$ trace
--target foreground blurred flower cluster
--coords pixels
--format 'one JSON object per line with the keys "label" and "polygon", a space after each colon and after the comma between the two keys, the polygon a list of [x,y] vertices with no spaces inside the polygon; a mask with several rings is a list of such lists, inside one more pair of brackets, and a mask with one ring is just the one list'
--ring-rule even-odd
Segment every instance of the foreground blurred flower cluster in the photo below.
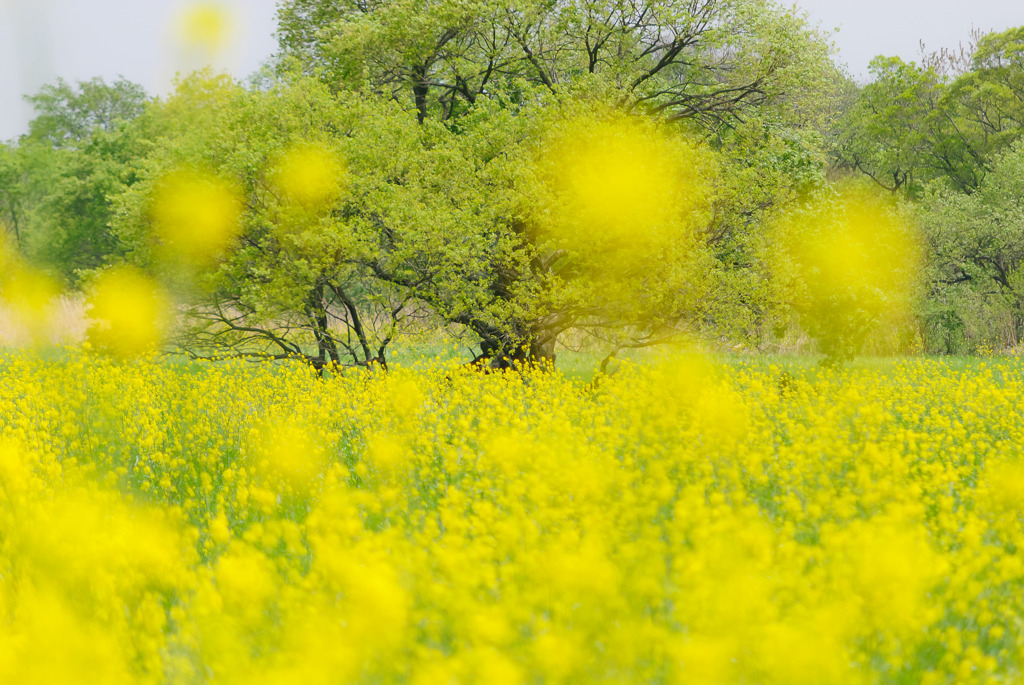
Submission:
{"label": "foreground blurred flower cluster", "polygon": [[440,366],[320,379],[307,367],[224,364],[198,367],[68,353],[57,361],[5,355],[0,364],[0,682],[586,682],[777,683],[1016,682],[1021,677],[1024,477],[1021,367],[1008,362],[960,373],[939,362],[896,363],[882,372],[788,372],[761,364],[717,366],[691,358],[670,358],[642,367],[628,365],[590,389],[549,371],[483,375]]}

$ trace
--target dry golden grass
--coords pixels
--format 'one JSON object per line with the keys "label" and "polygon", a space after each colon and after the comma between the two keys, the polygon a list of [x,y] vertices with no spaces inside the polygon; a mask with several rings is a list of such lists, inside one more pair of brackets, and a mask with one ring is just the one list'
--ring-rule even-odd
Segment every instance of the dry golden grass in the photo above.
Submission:
{"label": "dry golden grass", "polygon": [[88,322],[84,297],[79,294],[66,294],[57,298],[43,320],[33,325],[26,325],[24,318],[10,308],[0,304],[0,347],[24,347],[36,344],[76,344],[84,341]]}

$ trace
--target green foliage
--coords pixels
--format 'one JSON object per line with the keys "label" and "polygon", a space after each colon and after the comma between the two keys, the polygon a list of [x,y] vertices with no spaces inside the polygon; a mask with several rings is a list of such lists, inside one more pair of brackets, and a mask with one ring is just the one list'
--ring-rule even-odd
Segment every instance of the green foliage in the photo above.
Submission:
{"label": "green foliage", "polygon": [[[999,154],[1024,135],[1024,26],[999,33],[986,34],[979,39],[971,61],[971,69],[951,82],[946,109],[956,126],[958,142],[966,148],[980,170],[976,175],[979,180],[992,168]],[[962,183],[954,186],[970,191],[979,184]]]}
{"label": "green foliage", "polygon": [[[830,44],[800,16],[765,2],[708,0],[696,3],[592,1],[577,3],[551,3],[528,0],[472,2],[452,1],[426,4],[399,2],[285,2],[280,9],[282,51],[337,90],[369,88],[413,108],[419,121],[441,120],[457,135],[478,141],[483,116],[513,127],[502,138],[500,157],[469,165],[476,170],[459,185],[479,189],[480,174],[499,169],[503,182],[487,182],[481,192],[505,215],[496,218],[503,248],[491,251],[490,277],[468,276],[477,295],[457,306],[433,284],[415,296],[450,321],[471,327],[481,339],[484,355],[549,354],[555,338],[569,327],[580,327],[616,348],[672,338],[682,330],[758,336],[771,310],[761,222],[796,196],[824,183],[821,138],[805,129],[826,130],[835,112],[841,82],[829,58]],[[724,173],[715,175],[711,213],[669,252],[650,250],[634,276],[620,268],[599,269],[538,239],[536,216],[558,212],[528,167],[542,152],[520,141],[544,141],[548,129],[571,124],[572,116],[536,116],[543,111],[600,110],[609,104],[670,121],[680,120],[711,138]],[[378,272],[390,282],[407,287],[415,281]],[[636,215],[650,211],[643,201],[633,201]],[[495,146],[492,125],[483,147]],[[420,274],[417,283],[432,283],[428,274]],[[597,239],[601,227],[590,226],[590,234]],[[434,264],[421,256],[415,264]],[[521,117],[538,120],[524,126]],[[465,280],[466,272],[449,274]]]}
{"label": "green foliage", "polygon": [[113,132],[122,124],[141,115],[149,99],[142,87],[121,78],[110,85],[97,78],[73,86],[59,78],[56,83],[43,86],[39,93],[25,98],[33,105],[36,115],[30,124],[28,141],[51,145],[55,148],[76,148],[89,141],[97,131]]}
{"label": "green foliage", "polygon": [[727,284],[729,322],[720,329],[729,339],[756,345],[776,337],[777,331],[791,322],[791,294],[787,290],[794,275],[786,272],[775,257],[777,237],[770,228],[786,215],[799,211],[807,200],[821,194],[828,186],[825,171],[827,167],[822,136],[813,130],[780,126],[760,119],[752,119],[730,132],[720,150],[722,169],[719,175],[715,211],[707,230],[708,244],[720,265],[719,271]]}
{"label": "green foliage", "polygon": [[872,82],[861,88],[840,122],[837,150],[839,162],[869,177],[884,188],[919,197],[928,181],[938,181],[960,192],[971,193],[979,187],[1001,151],[1022,135],[1024,115],[1024,27],[982,36],[969,54],[954,63],[961,73],[950,75],[939,57],[929,58],[930,66],[920,66],[894,58],[877,57],[871,64]]}
{"label": "green foliage", "polygon": [[52,172],[54,180],[37,209],[37,218],[41,223],[30,251],[37,259],[50,266],[68,281],[76,283],[79,273],[100,267],[121,254],[121,247],[110,230],[112,215],[111,199],[137,180],[136,166],[151,146],[142,127],[124,127],[111,132],[96,131],[83,146],[74,152],[61,150],[56,152]]}
{"label": "green foliage", "polygon": [[531,90],[565,94],[580,80],[597,79],[614,87],[623,103],[675,119],[695,120],[709,130],[717,130],[763,108],[771,108],[775,116],[818,120],[835,77],[826,41],[801,17],[762,0],[706,0],[682,4],[665,0],[592,0],[558,4],[543,0],[445,0],[441,2],[290,0],[279,8],[281,48],[335,88],[371,87],[414,107],[421,122],[430,116],[446,120],[464,114],[482,97],[517,106],[532,99]]}
{"label": "green foliage", "polygon": [[136,181],[136,168],[147,153],[156,132],[143,114],[148,99],[140,87],[122,79],[110,85],[96,79],[72,86],[63,81],[44,87],[39,93],[28,98],[37,111],[29,132],[15,145],[0,148],[0,213],[25,254],[68,283],[76,286],[81,272],[97,268],[118,255],[120,248],[108,227],[111,219],[111,198]]}
{"label": "green foliage", "polygon": [[[326,279],[335,279],[339,289],[346,285],[349,241],[338,232],[340,223],[329,213],[303,212],[299,207],[290,207],[270,179],[274,160],[295,143],[323,144],[328,152],[337,153],[333,135],[351,126],[355,113],[342,117],[332,98],[320,89],[291,88],[249,93],[230,80],[200,73],[181,82],[174,95],[154,109],[153,116],[168,123],[168,133],[147,159],[142,182],[118,198],[114,228],[127,250],[127,260],[159,272],[185,302],[192,304],[190,325],[179,342],[195,354],[218,354],[242,345],[250,352],[275,356],[303,356],[303,348],[317,341],[295,333],[314,333],[323,314]],[[181,245],[169,250],[158,228],[159,193],[168,178],[182,174],[195,177],[201,175],[240,185],[246,210],[241,217],[230,217],[231,226],[216,227],[229,232],[241,231],[236,241],[225,235],[231,249],[212,262],[202,257],[194,261],[180,261]],[[181,207],[169,207],[185,216],[198,199],[186,193],[171,200]],[[326,346],[320,350],[321,364],[329,363],[337,351]]]}
{"label": "green foliage", "polygon": [[8,232],[13,235],[15,244],[20,246],[22,241],[21,236],[24,224],[26,220],[25,214],[24,197],[26,189],[24,162],[17,148],[0,142],[0,225]]}
{"label": "green foliage", "polygon": [[931,277],[933,293],[928,322],[932,350],[954,352],[966,345],[969,350],[982,345],[1017,346],[1024,335],[1024,189],[1024,141],[1018,141],[997,159],[994,168],[975,193],[968,195],[938,188],[925,200],[921,219],[929,242],[928,249],[932,258]]}
{"label": "green foliage", "polygon": [[[442,127],[421,127],[396,105],[355,95],[334,96],[318,82],[304,79],[282,84],[266,92],[246,92],[234,86],[195,79],[185,83],[157,117],[195,108],[191,125],[168,137],[148,161],[147,180],[119,200],[118,230],[136,262],[162,270],[168,278],[199,286],[200,299],[192,312],[196,324],[183,342],[195,352],[229,353],[250,344],[249,351],[272,356],[304,356],[316,364],[386,362],[385,349],[403,322],[423,315],[422,306],[429,303],[435,316],[481,327],[504,316],[491,313],[488,288],[499,267],[511,269],[510,236],[495,227],[502,206],[500,195],[480,192],[492,180],[484,167],[497,151],[487,135],[508,136],[494,121],[481,126],[481,135],[456,137]],[[182,168],[206,169],[221,178],[238,181],[246,197],[238,242],[215,266],[201,265],[181,277],[181,263],[163,263],[153,229],[152,200],[162,177]],[[290,197],[279,172],[282,156],[313,146],[344,169],[344,188],[309,205]]]}
{"label": "green foliage", "polygon": [[[553,356],[556,340],[571,331],[616,350],[697,335],[725,339],[763,336],[776,309],[764,225],[787,206],[824,186],[823,135],[835,114],[841,82],[829,59],[830,45],[802,16],[765,0],[708,0],[682,5],[661,0],[552,3],[541,0],[439,1],[290,0],[279,7],[281,57],[276,78],[251,91],[209,72],[184,79],[170,98],[152,104],[130,83],[56,84],[33,98],[40,114],[28,138],[0,159],[0,177],[30,177],[32,188],[0,195],[6,224],[26,236],[24,246],[69,279],[122,260],[154,270],[179,297],[188,323],[179,342],[194,354],[305,358],[315,365],[387,363],[387,345],[405,328],[424,323],[466,329],[479,341],[480,355],[501,364]],[[571,148],[575,166],[566,167],[550,151]],[[585,185],[571,179],[605,169]]]}
{"label": "green foliage", "polygon": [[877,185],[919,201],[919,222],[926,236],[929,291],[919,310],[925,346],[929,351],[951,353],[1018,345],[1024,332],[1021,297],[1022,221],[1019,205],[1024,186],[1020,164],[1024,122],[1024,28],[977,36],[975,43],[958,54],[947,51],[925,57],[925,67],[892,58],[877,58],[872,64],[873,82],[861,87],[840,121],[837,154],[840,164],[871,178]]}
{"label": "green foliage", "polygon": [[892,191],[905,190],[909,192],[919,191],[927,162],[928,148],[935,140],[928,129],[932,113],[936,112],[944,91],[944,84],[938,74],[896,57],[877,57],[871,63],[869,70],[873,78],[872,82],[862,88],[849,109],[845,112],[841,126],[840,154],[842,161],[870,178],[881,187]]}
{"label": "green foliage", "polygon": [[[431,119],[420,125],[406,110],[371,95],[333,94],[318,80],[298,78],[261,93],[199,78],[182,83],[178,93],[152,112],[153,118],[189,118],[190,125],[164,137],[146,162],[145,179],[120,197],[115,227],[131,261],[158,270],[196,305],[190,310],[192,325],[180,342],[197,355],[302,356],[315,365],[385,363],[387,346],[404,327],[426,321],[468,329],[480,342],[481,355],[501,362],[553,356],[554,340],[570,328],[581,329],[615,347],[645,345],[700,328],[724,330],[731,315],[725,303],[737,304],[710,246],[717,239],[709,233],[717,195],[717,154],[676,130],[622,115],[613,106],[591,99],[566,101],[527,118],[486,100],[462,117],[457,131]],[[572,203],[601,200],[562,189],[553,180],[580,169],[560,168],[549,152],[558,140],[602,151],[594,127],[625,137],[627,148],[682,163],[690,185],[671,186],[685,177],[658,177],[664,167],[642,160],[645,184],[613,201],[610,211],[642,217],[630,225],[636,233],[616,235],[620,225],[582,224],[571,229],[586,240],[566,244],[553,237],[552,216],[578,218]],[[154,213],[162,180],[182,169],[201,170],[238,186],[244,196],[238,241],[214,263],[186,264],[166,258]],[[306,204],[297,200],[282,169],[310,178],[282,159],[313,146],[345,172],[333,192]],[[664,192],[693,194],[671,217],[660,210]],[[610,169],[625,159],[603,160]]]}

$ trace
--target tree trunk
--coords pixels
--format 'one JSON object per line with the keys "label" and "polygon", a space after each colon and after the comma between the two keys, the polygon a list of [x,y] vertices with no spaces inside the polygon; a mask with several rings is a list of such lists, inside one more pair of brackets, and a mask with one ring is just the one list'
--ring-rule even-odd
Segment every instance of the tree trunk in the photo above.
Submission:
{"label": "tree trunk", "polygon": [[538,325],[530,326],[530,333],[512,341],[492,326],[483,322],[477,322],[471,326],[481,339],[481,356],[475,361],[487,364],[491,369],[506,369],[527,364],[539,364],[553,366],[555,361],[555,334],[544,330]]}
{"label": "tree trunk", "polygon": [[318,359],[323,364],[331,363],[340,364],[340,356],[335,342],[328,329],[329,324],[325,296],[325,285],[319,281],[310,292],[307,303],[307,312],[314,334],[318,349]]}
{"label": "tree trunk", "polygon": [[429,92],[429,87],[426,83],[428,67],[425,63],[414,70],[413,92],[418,121],[421,125],[426,120],[428,112],[427,107],[427,100]]}

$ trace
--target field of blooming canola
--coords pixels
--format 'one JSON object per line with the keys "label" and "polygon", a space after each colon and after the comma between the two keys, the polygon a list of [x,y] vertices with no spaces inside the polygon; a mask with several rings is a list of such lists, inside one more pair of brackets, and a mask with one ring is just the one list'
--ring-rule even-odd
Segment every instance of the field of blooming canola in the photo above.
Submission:
{"label": "field of blooming canola", "polygon": [[1024,678],[1024,454],[1024,364],[991,360],[961,372],[939,361],[904,361],[883,369],[793,374],[760,362],[717,364],[686,356],[627,366],[590,388],[548,371],[485,376],[439,365],[321,379],[301,366],[180,365],[151,361],[120,362],[71,351],[58,359],[0,356],[0,682],[453,683],[457,682],[888,683],[1010,683]]}

